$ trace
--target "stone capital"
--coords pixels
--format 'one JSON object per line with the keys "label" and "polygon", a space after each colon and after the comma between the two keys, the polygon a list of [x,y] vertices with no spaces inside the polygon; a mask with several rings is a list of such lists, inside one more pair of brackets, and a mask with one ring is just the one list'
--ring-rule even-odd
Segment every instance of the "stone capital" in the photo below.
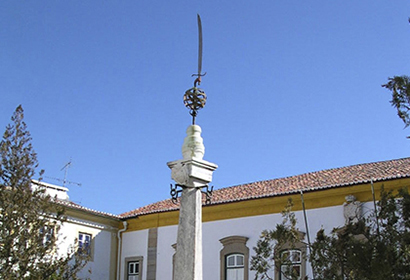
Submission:
{"label": "stone capital", "polygon": [[188,159],[183,159],[166,163],[171,170],[171,176],[174,181],[178,184],[188,187],[196,188],[205,186],[212,181],[212,177],[213,171],[217,169],[217,165],[210,162],[204,160]]}

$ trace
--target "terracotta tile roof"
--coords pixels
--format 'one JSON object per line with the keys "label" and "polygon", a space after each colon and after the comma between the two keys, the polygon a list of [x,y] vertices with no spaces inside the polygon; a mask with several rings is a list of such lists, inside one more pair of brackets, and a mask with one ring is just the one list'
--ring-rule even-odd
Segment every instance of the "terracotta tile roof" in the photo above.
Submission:
{"label": "terracotta tile roof", "polygon": [[[319,171],[293,176],[270,180],[256,182],[215,190],[213,193],[211,205],[267,197],[289,194],[301,191],[310,191],[354,185],[364,183],[369,183],[372,178],[374,182],[402,178],[410,177],[410,158],[404,158],[393,160],[354,165],[350,166]],[[123,218],[128,218],[153,213],[171,211],[179,209],[179,205],[174,204],[171,199],[163,200],[119,215]]]}

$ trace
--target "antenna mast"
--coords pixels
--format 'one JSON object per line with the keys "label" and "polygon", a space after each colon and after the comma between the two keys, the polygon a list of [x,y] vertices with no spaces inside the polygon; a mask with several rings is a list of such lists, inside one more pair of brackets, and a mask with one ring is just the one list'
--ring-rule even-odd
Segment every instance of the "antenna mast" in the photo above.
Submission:
{"label": "antenna mast", "polygon": [[64,170],[64,179],[55,178],[51,177],[47,177],[47,178],[55,180],[63,183],[62,186],[65,187],[66,187],[67,184],[73,184],[79,186],[81,186],[81,183],[74,182],[70,181],[67,180],[68,173],[68,169],[71,167],[72,163],[72,159],[70,157],[70,160],[59,170],[62,171]]}
{"label": "antenna mast", "polygon": [[60,171],[64,170],[64,174],[63,187],[66,187],[67,182],[69,184],[74,184],[80,186],[82,185],[80,183],[72,182],[67,180],[68,169],[71,167],[72,163],[72,159],[70,158],[69,162],[64,165],[61,169]]}

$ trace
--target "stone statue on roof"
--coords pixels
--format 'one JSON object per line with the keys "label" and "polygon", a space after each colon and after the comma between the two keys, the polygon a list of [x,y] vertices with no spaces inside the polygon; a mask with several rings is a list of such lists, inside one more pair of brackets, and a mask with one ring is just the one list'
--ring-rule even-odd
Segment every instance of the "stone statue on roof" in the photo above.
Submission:
{"label": "stone statue on roof", "polygon": [[346,202],[343,203],[343,212],[345,220],[345,224],[356,224],[359,220],[361,217],[361,202],[356,200],[356,197],[353,195],[349,195],[345,197],[346,201]]}

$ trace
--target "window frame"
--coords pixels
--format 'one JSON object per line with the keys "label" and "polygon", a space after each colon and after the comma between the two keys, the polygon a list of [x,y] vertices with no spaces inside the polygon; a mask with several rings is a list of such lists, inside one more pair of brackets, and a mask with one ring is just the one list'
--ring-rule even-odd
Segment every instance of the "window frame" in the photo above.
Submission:
{"label": "window frame", "polygon": [[129,275],[129,263],[138,263],[138,267],[139,269],[137,277],[137,280],[142,280],[143,270],[143,257],[141,256],[138,256],[134,257],[128,257],[124,259],[124,280],[128,280],[128,277],[134,275]]}
{"label": "window frame", "polygon": [[[275,247],[275,251],[278,251],[280,255],[279,254],[280,258],[284,252],[289,251],[296,251],[300,252],[300,263],[295,263],[295,265],[299,265],[300,267],[300,278],[298,279],[304,279],[304,277],[306,277],[307,248],[307,244],[302,242],[304,240],[305,234],[305,233],[299,231],[299,239],[300,241],[293,244],[286,243],[284,244],[277,244]],[[275,280],[288,280],[288,278],[283,276],[282,273],[282,264],[275,264]]]}
{"label": "window frame", "polygon": [[242,236],[229,236],[219,240],[223,246],[222,250],[220,252],[220,280],[226,280],[227,274],[227,260],[229,256],[236,255],[242,255],[243,257],[244,280],[249,280],[249,248],[245,245],[249,238]]}
{"label": "window frame", "polygon": [[[288,278],[284,276],[284,272],[283,272],[282,268],[287,267],[292,267],[290,268],[296,267],[296,266],[300,268],[299,271],[299,275],[300,273],[298,280],[301,280],[304,275],[303,274],[302,264],[303,262],[303,253],[301,249],[297,249],[295,248],[293,249],[285,249],[280,252],[280,256],[282,260],[283,259],[283,255],[284,253],[288,253],[290,257],[288,259],[289,262],[285,264],[281,264],[279,270],[280,270],[279,275],[279,279],[282,280],[288,280]],[[293,253],[297,253],[299,255],[299,259],[297,260],[293,260]]]}
{"label": "window frame", "polygon": [[[226,260],[225,261],[225,280],[228,276],[228,271],[231,270],[243,269],[243,274],[245,274],[245,257],[243,254],[239,253],[234,253],[226,255],[225,256]],[[233,257],[234,259],[234,264],[232,265],[229,264],[229,258],[230,258]],[[242,258],[242,263],[240,266],[237,262],[239,256],[240,257]]]}
{"label": "window frame", "polygon": [[52,224],[50,225],[45,225],[39,229],[39,236],[41,240],[42,245],[45,247],[46,247],[50,245],[54,246],[51,244],[55,241],[56,235],[56,226]]}
{"label": "window frame", "polygon": [[[82,231],[79,231],[77,235],[78,254],[79,253],[85,255],[89,257],[91,262],[93,259],[94,251],[93,236],[91,233]],[[89,238],[89,242],[87,243],[84,242],[83,239],[80,238],[81,235],[90,237]],[[87,251],[84,251],[83,245],[81,244],[89,244],[85,247],[87,247]]]}

